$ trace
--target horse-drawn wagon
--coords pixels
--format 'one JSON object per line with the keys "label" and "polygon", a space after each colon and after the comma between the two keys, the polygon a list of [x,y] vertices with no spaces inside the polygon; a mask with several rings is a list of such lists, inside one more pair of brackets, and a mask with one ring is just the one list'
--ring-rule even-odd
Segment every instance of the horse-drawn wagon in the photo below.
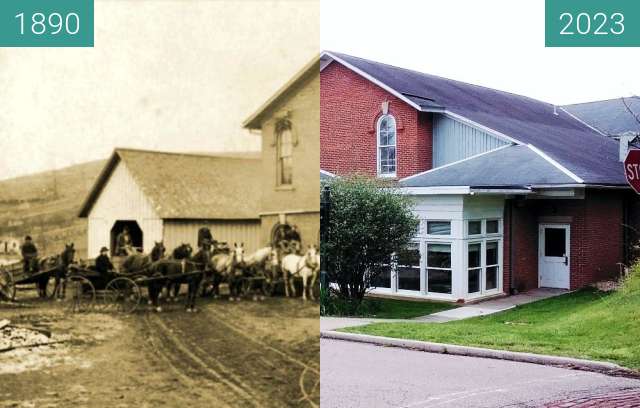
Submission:
{"label": "horse-drawn wagon", "polygon": [[16,300],[16,294],[19,289],[27,290],[29,285],[35,285],[39,297],[45,299],[57,298],[62,299],[66,294],[68,290],[73,294],[78,281],[74,279],[65,279],[68,266],[73,263],[75,252],[73,244],[65,245],[65,250],[59,255],[46,257],[39,259],[34,259],[26,269],[23,260],[12,263],[8,265],[0,266],[0,298],[11,301]]}

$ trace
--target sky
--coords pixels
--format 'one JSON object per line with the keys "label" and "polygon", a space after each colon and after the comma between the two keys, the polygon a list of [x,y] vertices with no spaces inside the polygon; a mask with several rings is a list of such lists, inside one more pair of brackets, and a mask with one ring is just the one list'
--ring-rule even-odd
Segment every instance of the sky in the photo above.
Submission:
{"label": "sky", "polygon": [[361,2],[340,0],[321,0],[321,49],[335,51],[411,69],[524,95],[559,105],[640,94],[640,79],[638,75],[640,64],[640,48],[544,48],[544,0],[421,0],[367,1],[366,8]]}
{"label": "sky", "polygon": [[115,147],[195,152],[260,150],[260,137],[242,129],[241,123],[319,52],[319,5],[317,0],[265,1],[180,0],[95,0],[95,47],[79,49],[41,48],[0,48],[0,180],[108,157]]}

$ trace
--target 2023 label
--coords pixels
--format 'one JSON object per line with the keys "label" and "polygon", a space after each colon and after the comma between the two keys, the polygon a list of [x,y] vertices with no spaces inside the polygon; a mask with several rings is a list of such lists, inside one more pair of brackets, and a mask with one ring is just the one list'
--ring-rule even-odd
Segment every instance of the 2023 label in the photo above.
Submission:
{"label": "2023 label", "polygon": [[0,0],[0,47],[94,47],[94,5],[92,0]]}
{"label": "2023 label", "polygon": [[545,46],[550,47],[636,47],[640,46],[640,2],[636,0],[545,0]]}

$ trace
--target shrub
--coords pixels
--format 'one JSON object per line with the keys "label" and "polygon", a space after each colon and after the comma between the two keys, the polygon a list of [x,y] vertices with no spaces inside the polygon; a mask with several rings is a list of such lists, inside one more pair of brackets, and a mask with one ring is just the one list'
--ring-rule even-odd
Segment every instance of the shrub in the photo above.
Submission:
{"label": "shrub", "polygon": [[409,196],[403,194],[390,184],[362,176],[353,176],[334,180],[330,183],[330,199],[331,203],[325,237],[321,243],[321,250],[325,261],[328,280],[336,285],[336,289],[331,298],[327,297],[327,301],[334,302],[332,306],[326,305],[327,314],[331,307],[354,311],[359,308],[363,297],[385,268],[389,268],[392,254],[401,251],[409,242],[415,234],[419,222],[412,212],[413,203]]}

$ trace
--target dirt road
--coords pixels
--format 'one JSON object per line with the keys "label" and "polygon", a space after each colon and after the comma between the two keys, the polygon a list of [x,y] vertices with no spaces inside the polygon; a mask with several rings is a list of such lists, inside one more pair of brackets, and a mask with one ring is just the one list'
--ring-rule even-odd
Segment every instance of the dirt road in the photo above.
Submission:
{"label": "dirt road", "polygon": [[262,302],[244,301],[232,304],[225,300],[204,300],[199,313],[187,314],[179,304],[170,304],[162,314],[142,312],[129,316],[121,316],[95,313],[67,315],[54,304],[40,302],[26,303],[30,307],[13,308],[0,306],[0,319],[6,318],[16,323],[46,328],[58,335],[69,335],[68,342],[31,351],[0,353],[0,407],[175,407],[187,405],[197,407],[317,407],[319,403],[319,332],[318,305],[304,304],[298,299],[273,298]]}

